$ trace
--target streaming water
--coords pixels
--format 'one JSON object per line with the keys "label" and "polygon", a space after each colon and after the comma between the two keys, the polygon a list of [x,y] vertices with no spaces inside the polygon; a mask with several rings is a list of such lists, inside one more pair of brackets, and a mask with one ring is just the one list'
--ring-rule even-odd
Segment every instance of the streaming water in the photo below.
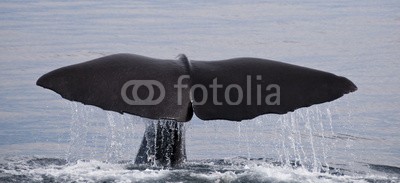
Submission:
{"label": "streaming water", "polygon": [[143,118],[132,116],[116,114],[112,112],[106,112],[103,115],[104,118],[99,120],[99,116],[96,117],[97,113],[92,108],[81,105],[83,104],[74,103],[70,103],[71,111],[71,119],[69,147],[66,158],[69,162],[73,162],[84,159],[94,159],[99,158],[106,162],[115,163],[126,158],[136,156],[137,146],[141,144],[135,140],[138,136],[143,136],[143,129],[145,121]]}
{"label": "streaming water", "polygon": [[[156,133],[159,129],[155,128],[159,123],[153,120],[146,120],[142,118],[118,114],[113,112],[106,112],[104,116],[106,120],[98,121],[96,112],[93,108],[76,103],[70,104],[71,117],[69,149],[66,154],[66,159],[40,157],[26,158],[8,158],[6,164],[1,164],[0,168],[2,175],[1,180],[8,182],[18,181],[57,181],[70,182],[68,181],[88,182],[109,181],[113,182],[148,181],[206,181],[212,182],[216,181],[241,182],[273,182],[277,181],[290,182],[316,181],[321,182],[343,182],[376,180],[387,181],[388,177],[376,175],[359,175],[332,163],[331,167],[328,163],[330,157],[336,157],[330,149],[335,149],[336,137],[341,135],[335,133],[333,129],[325,130],[324,125],[330,125],[333,121],[329,106],[322,111],[318,106],[294,112],[284,116],[266,117],[260,117],[253,121],[257,123],[265,123],[273,118],[279,125],[275,127],[276,133],[274,140],[277,146],[269,150],[276,153],[256,158],[250,154],[252,143],[261,144],[266,143],[264,138],[250,140],[248,136],[253,133],[257,133],[257,130],[251,130],[243,123],[238,123],[236,133],[232,135],[241,140],[235,148],[244,150],[245,157],[235,157],[219,159],[207,159],[199,160],[189,159],[182,167],[163,169],[155,164],[151,166],[136,166],[133,161],[140,143],[132,140],[136,138],[135,134],[142,134],[144,127],[152,126]],[[148,140],[149,146],[154,147],[151,143],[157,143],[155,136],[145,136]],[[161,121],[161,125],[167,123]]]}

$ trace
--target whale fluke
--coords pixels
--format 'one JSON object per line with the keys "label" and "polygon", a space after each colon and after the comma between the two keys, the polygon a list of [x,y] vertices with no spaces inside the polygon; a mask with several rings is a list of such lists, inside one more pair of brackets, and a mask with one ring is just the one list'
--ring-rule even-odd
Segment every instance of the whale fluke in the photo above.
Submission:
{"label": "whale fluke", "polygon": [[37,85],[50,89],[60,94],[65,99],[99,107],[106,110],[132,114],[147,118],[159,120],[160,119],[175,120],[181,122],[189,121],[194,113],[201,119],[205,120],[222,119],[237,121],[253,118],[260,115],[269,113],[284,114],[299,108],[334,100],[346,94],[357,90],[356,85],[346,78],[322,71],[271,60],[252,58],[239,58],[217,61],[200,61],[188,60],[183,54],[176,60],[165,60],[152,58],[131,54],[116,54],[65,67],[49,72],[38,79]]}
{"label": "whale fluke", "polygon": [[135,160],[135,164],[144,164],[160,166],[179,166],[186,158],[184,139],[184,127],[182,122],[189,121],[194,113],[201,119],[205,120],[222,119],[237,121],[254,118],[259,115],[271,113],[282,114],[303,107],[334,100],[346,94],[357,90],[356,86],[348,79],[330,73],[270,60],[251,58],[238,58],[219,61],[189,61],[185,55],[180,55],[177,60],[162,60],[131,54],[116,54],[65,67],[49,72],[38,79],[37,85],[50,89],[60,94],[65,99],[99,107],[106,110],[132,114],[143,117],[158,120],[147,126],[141,145]]}

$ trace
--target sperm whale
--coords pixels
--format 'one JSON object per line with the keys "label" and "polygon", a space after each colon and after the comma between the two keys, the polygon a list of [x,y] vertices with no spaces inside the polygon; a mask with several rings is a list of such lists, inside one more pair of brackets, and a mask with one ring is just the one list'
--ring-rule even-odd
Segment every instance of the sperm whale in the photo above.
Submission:
{"label": "sperm whale", "polygon": [[341,97],[345,94],[358,90],[356,85],[348,79],[331,73],[272,60],[245,57],[214,61],[202,61],[190,60],[184,55],[178,56],[176,60],[160,59],[125,53],[107,56],[81,63],[60,68],[45,74],[37,80],[36,85],[52,90],[61,95],[65,99],[99,107],[106,110],[135,115],[159,121],[148,125],[135,161],[138,164],[154,164],[162,166],[176,166],[185,161],[186,157],[184,138],[184,128],[181,122],[188,122],[194,114],[202,120],[210,120],[221,119],[235,121],[251,119],[264,114],[284,114],[300,108],[331,101]]}

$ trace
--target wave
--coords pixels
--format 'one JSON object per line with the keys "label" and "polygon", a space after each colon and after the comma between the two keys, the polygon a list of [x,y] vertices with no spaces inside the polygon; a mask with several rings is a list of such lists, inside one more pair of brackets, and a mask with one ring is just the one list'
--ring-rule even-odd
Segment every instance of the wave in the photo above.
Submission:
{"label": "wave", "polygon": [[180,167],[174,168],[170,168],[154,167],[135,165],[130,161],[122,161],[115,163],[104,162],[95,160],[80,160],[73,162],[69,162],[65,159],[44,157],[15,157],[11,158],[6,158],[0,165],[0,182],[284,182],[391,182],[396,182],[400,180],[400,168],[381,165],[368,165],[373,169],[385,172],[385,174],[381,174],[346,172],[345,169],[331,167],[319,172],[312,172],[296,162],[287,165],[267,159],[260,158],[248,159],[239,157],[220,159],[196,160],[190,160]]}

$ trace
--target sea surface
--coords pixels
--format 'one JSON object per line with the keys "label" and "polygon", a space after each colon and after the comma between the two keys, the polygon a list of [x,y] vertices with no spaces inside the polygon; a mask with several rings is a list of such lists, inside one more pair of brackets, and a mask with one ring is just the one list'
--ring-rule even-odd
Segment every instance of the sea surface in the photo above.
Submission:
{"label": "sea surface", "polygon": [[[22,1],[0,1],[0,182],[400,182],[400,0],[365,1],[344,1],[340,0],[322,1],[311,0],[289,1],[274,0],[264,1],[133,1],[129,3],[121,1]],[[349,78],[359,87],[357,91],[332,102],[301,109],[285,115],[264,115],[252,120],[238,122],[222,121],[203,121],[195,117],[185,125],[188,161],[180,168],[170,168],[137,166],[132,162],[138,150],[145,126],[153,121],[134,116],[104,111],[99,108],[65,100],[55,93],[35,85],[36,80],[42,75],[57,68],[115,53],[133,53],[156,58],[173,59],[183,52],[192,60],[217,60],[238,57],[256,57],[276,60],[330,72]]]}

